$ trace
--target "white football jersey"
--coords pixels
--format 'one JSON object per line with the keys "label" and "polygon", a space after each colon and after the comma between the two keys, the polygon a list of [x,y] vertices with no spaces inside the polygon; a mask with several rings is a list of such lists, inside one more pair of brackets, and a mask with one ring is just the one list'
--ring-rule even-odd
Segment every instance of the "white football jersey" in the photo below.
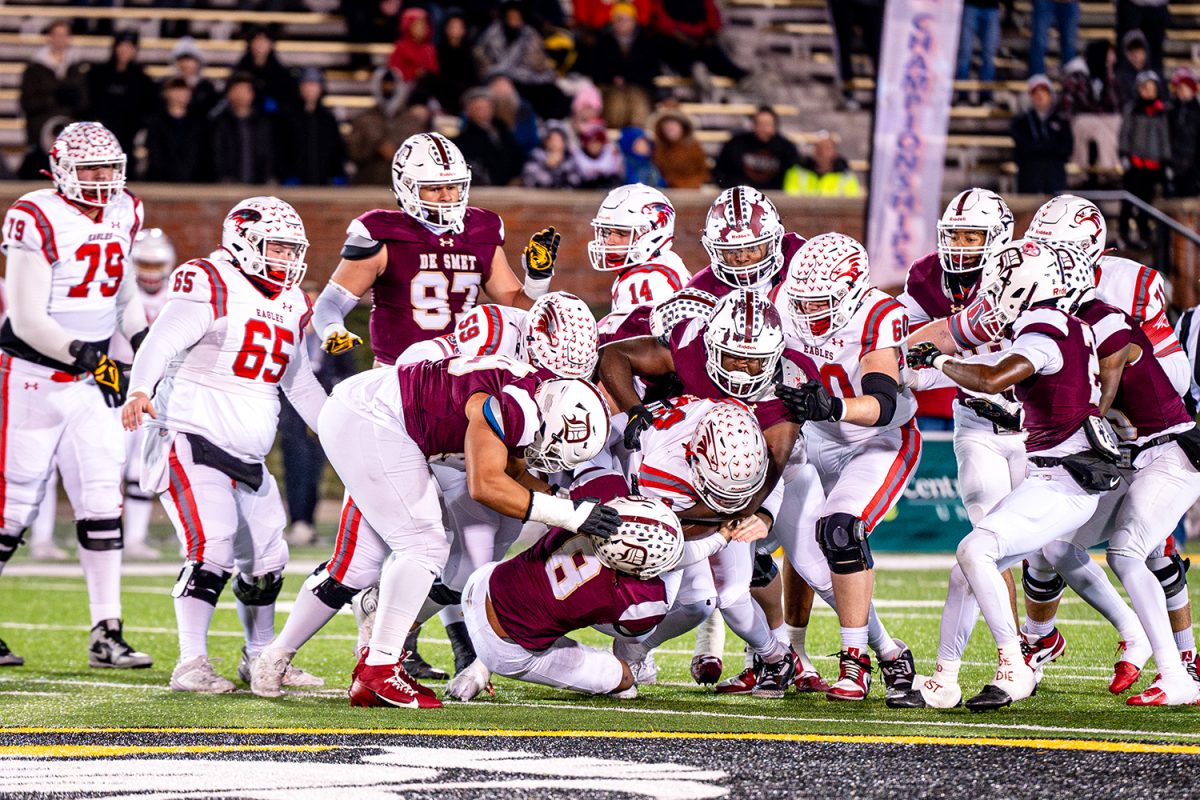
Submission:
{"label": "white football jersey", "polygon": [[671,251],[664,252],[654,261],[630,268],[620,273],[612,285],[611,314],[627,314],[642,304],[656,305],[684,287],[692,277],[679,256]]}
{"label": "white football jersey", "polygon": [[697,425],[709,410],[719,402],[737,402],[702,399],[691,396],[685,396],[649,406],[654,414],[653,425],[641,434],[640,449],[632,454],[629,465],[629,483],[635,493],[661,500],[678,513],[702,503],[692,484],[692,471],[687,459],[687,449]]}
{"label": "white football jersey", "polygon": [[1096,295],[1099,300],[1126,312],[1138,322],[1154,347],[1154,354],[1158,358],[1176,390],[1182,395],[1190,385],[1190,365],[1168,318],[1165,286],[1162,276],[1157,271],[1129,259],[1111,256],[1103,256],[1099,259],[1096,271]]}
{"label": "white football jersey", "polygon": [[125,190],[93,220],[54,189],[46,188],[27,193],[9,207],[4,222],[0,250],[6,254],[15,248],[40,253],[53,268],[48,313],[73,339],[94,342],[110,339],[117,327],[116,297],[122,280],[133,278],[127,261],[132,243],[143,222],[142,200]]}
{"label": "white football jersey", "polygon": [[259,292],[236,266],[221,258],[191,260],[178,267],[168,279],[167,302],[195,303],[204,307],[212,317],[207,331],[198,342],[171,362],[152,399],[160,426],[200,434],[233,455],[253,461],[263,460],[274,442],[280,409],[279,383],[292,358],[302,344],[301,338],[311,316],[311,305],[305,293],[296,286],[271,299]]}
{"label": "white football jersey", "polygon": [[452,332],[429,340],[413,343],[397,358],[396,364],[406,364],[418,361],[431,361],[461,355],[472,356],[501,355],[524,362],[524,340],[527,311],[513,307],[494,304],[483,304],[475,307],[465,314]]}
{"label": "white football jersey", "polygon": [[908,318],[903,306],[891,296],[873,287],[865,295],[861,304],[846,325],[819,344],[811,344],[797,334],[786,305],[786,295],[781,294],[777,302],[781,316],[785,321],[786,345],[809,356],[817,366],[823,385],[832,396],[843,398],[862,396],[862,358],[872,351],[892,347],[898,348],[901,378],[896,410],[891,421],[885,426],[871,427],[839,422],[808,422],[804,431],[820,437],[852,444],[865,441],[882,431],[901,427],[916,414],[916,400],[911,390],[905,386],[903,360],[908,327]]}

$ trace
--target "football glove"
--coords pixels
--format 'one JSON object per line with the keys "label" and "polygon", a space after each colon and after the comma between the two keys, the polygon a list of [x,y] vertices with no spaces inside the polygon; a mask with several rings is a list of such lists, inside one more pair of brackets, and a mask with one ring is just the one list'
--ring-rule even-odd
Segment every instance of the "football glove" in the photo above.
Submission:
{"label": "football glove", "polygon": [[584,499],[575,502],[576,508],[581,510],[586,506],[591,506],[588,516],[577,528],[577,532],[605,540],[615,535],[621,522],[620,514],[611,506],[598,502],[594,499]]}
{"label": "football glove", "polygon": [[331,355],[339,355],[345,353],[362,344],[362,338],[350,332],[342,325],[335,323],[328,326],[323,333],[323,338],[321,347],[323,351]]}
{"label": "football glove", "polygon": [[69,347],[69,351],[74,358],[76,366],[91,373],[103,396],[107,405],[111,408],[117,408],[123,406],[128,388],[128,371],[93,344],[75,340]]}
{"label": "football glove", "polygon": [[933,368],[935,359],[943,354],[933,342],[920,342],[907,350],[906,360],[907,364],[910,368],[916,369]]}
{"label": "football glove", "polygon": [[640,446],[640,437],[642,432],[653,425],[653,413],[643,405],[638,404],[631,407],[628,412],[628,420],[624,429],[623,442],[627,450],[637,450]]}
{"label": "football glove", "polygon": [[967,397],[962,404],[973,411],[976,415],[993,423],[996,428],[1009,431],[1020,431],[1023,425],[1023,410],[1019,406],[1014,412],[1002,405],[983,397]]}
{"label": "football glove", "polygon": [[534,234],[526,245],[522,253],[522,264],[527,274],[535,280],[542,280],[551,278],[553,274],[557,255],[561,240],[561,235],[557,233],[555,227],[550,226]]}
{"label": "football glove", "polygon": [[795,387],[783,385],[776,387],[776,394],[782,401],[787,409],[801,421],[837,421],[841,418],[844,406],[843,401],[830,395],[820,381],[811,380],[799,387]]}

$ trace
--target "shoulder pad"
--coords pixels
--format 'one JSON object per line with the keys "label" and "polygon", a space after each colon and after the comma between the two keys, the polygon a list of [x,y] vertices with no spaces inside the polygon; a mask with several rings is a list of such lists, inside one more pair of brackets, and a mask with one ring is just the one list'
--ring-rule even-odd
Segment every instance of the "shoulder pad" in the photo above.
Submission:
{"label": "shoulder pad", "polygon": [[502,219],[495,213],[485,209],[474,207],[468,207],[465,214],[463,236],[474,243],[503,245],[505,240],[505,231]]}
{"label": "shoulder pad", "polygon": [[1035,308],[1022,313],[1014,324],[1013,331],[1014,340],[1023,334],[1032,333],[1039,333],[1057,339],[1065,339],[1069,334],[1069,326],[1067,314],[1057,309],[1051,308]]}
{"label": "shoulder pad", "polygon": [[195,259],[178,266],[168,278],[168,300],[179,299],[192,302],[209,303],[216,318],[226,316],[228,306],[228,288],[218,266],[213,262],[205,259]]}

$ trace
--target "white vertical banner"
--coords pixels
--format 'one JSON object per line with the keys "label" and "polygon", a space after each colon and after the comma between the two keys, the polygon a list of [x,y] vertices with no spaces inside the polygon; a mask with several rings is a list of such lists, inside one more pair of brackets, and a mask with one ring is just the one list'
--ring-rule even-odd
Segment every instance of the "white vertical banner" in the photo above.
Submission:
{"label": "white vertical banner", "polygon": [[884,287],[901,285],[910,262],[931,252],[936,247],[936,222],[940,215],[945,149],[962,12],[962,0],[887,0],[876,91],[867,228],[872,284]]}

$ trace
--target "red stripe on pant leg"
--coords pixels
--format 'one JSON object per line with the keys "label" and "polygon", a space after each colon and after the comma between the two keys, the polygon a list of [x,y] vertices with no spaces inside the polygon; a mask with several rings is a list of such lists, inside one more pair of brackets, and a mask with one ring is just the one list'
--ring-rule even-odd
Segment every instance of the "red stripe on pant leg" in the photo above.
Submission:
{"label": "red stripe on pant leg", "polygon": [[169,483],[169,490],[183,526],[190,560],[203,561],[205,537],[194,494],[182,464],[179,460],[173,447],[169,457],[169,465],[171,476]]}
{"label": "red stripe on pant leg", "polygon": [[911,421],[901,427],[901,446],[885,479],[876,493],[866,507],[863,517],[869,532],[879,522],[906,484],[917,461],[920,451],[920,435]]}
{"label": "red stripe on pant leg", "polygon": [[363,516],[350,498],[344,509],[339,534],[338,541],[335,546],[335,553],[340,553],[336,566],[329,570],[330,576],[339,583],[343,582],[345,575],[352,560],[356,546],[359,528]]}
{"label": "red stripe on pant leg", "polygon": [[4,525],[5,515],[7,486],[6,473],[7,434],[10,398],[9,393],[11,359],[8,355],[0,354],[0,407],[0,528]]}

